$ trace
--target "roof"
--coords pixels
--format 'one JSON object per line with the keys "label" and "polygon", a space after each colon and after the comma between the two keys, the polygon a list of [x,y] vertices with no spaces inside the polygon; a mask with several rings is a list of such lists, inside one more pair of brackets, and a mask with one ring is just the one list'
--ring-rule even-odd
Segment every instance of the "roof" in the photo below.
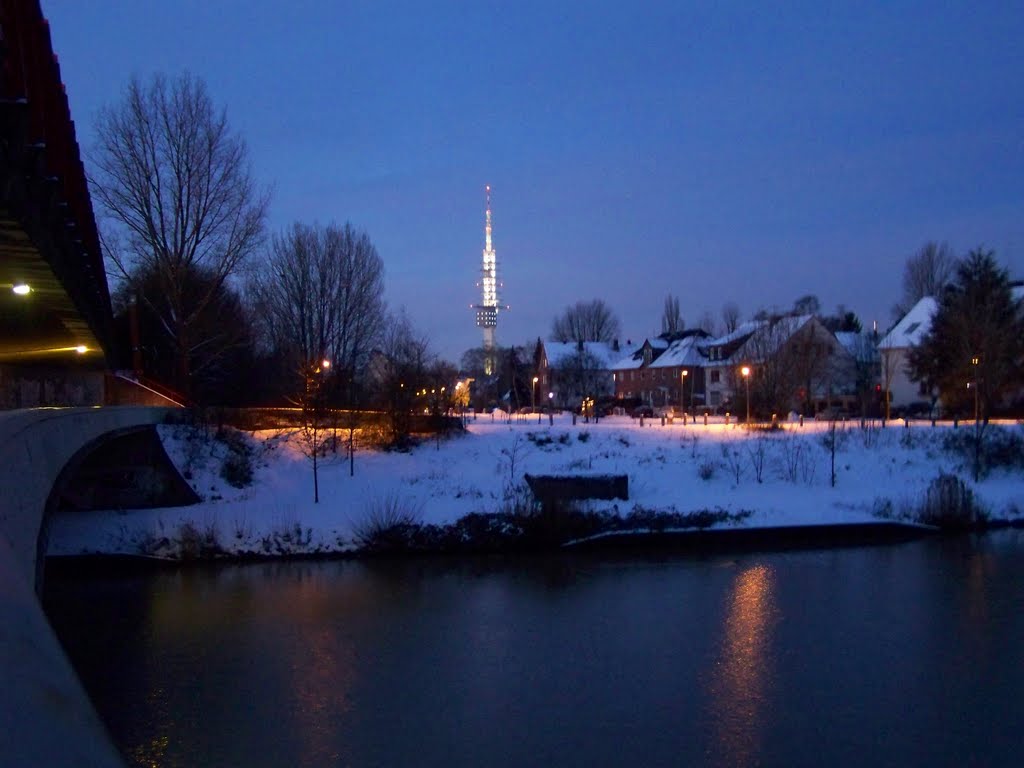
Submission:
{"label": "roof", "polygon": [[650,368],[677,367],[690,367],[704,364],[704,358],[698,351],[698,346],[702,340],[695,336],[689,336],[673,341],[660,356],[650,364]]}
{"label": "roof", "polygon": [[753,334],[756,330],[765,325],[767,321],[761,320],[751,320],[738,325],[733,331],[719,337],[703,340],[701,346],[705,347],[724,346],[744,338]]}
{"label": "roof", "polygon": [[[604,342],[583,342],[583,350],[600,362],[602,368],[610,370],[614,362],[618,360],[621,355],[632,351],[632,347],[624,347],[616,351],[611,344]],[[580,351],[579,345],[574,342],[564,342],[542,341],[549,366],[556,367],[578,355]]]}
{"label": "roof", "polygon": [[930,329],[932,318],[937,308],[937,301],[932,297],[924,297],[918,301],[904,317],[894,326],[878,344],[878,349],[895,349],[906,348],[917,345],[923,337]]}
{"label": "roof", "polygon": [[[933,297],[924,297],[894,326],[878,344],[878,349],[898,349],[916,346],[930,330],[932,318],[937,310],[939,302]],[[1015,285],[1010,287],[1013,299],[1019,302],[1024,300],[1024,285]]]}

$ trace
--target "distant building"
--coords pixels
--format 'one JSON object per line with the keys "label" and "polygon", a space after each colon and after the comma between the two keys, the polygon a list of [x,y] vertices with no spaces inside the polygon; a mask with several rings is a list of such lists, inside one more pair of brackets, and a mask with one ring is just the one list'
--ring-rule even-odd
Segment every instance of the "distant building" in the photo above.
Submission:
{"label": "distant building", "polygon": [[631,346],[622,347],[616,342],[561,342],[545,341],[538,338],[534,354],[534,405],[543,405],[552,400],[558,408],[577,408],[584,397],[599,397],[613,393],[612,366]]}
{"label": "distant building", "polygon": [[917,346],[930,329],[932,318],[937,309],[937,301],[932,297],[923,297],[882,339],[878,345],[881,365],[880,376],[883,399],[888,395],[890,407],[904,407],[912,403],[930,400],[930,393],[926,384],[914,379],[908,363],[909,349]]}
{"label": "distant building", "polygon": [[673,341],[667,341],[661,338],[647,339],[633,354],[625,356],[612,366],[613,379],[616,397],[620,399],[638,398],[643,402],[654,407],[672,407],[689,409],[703,404],[705,388],[703,358],[699,345],[708,338],[708,334],[700,329],[693,329],[677,336]]}

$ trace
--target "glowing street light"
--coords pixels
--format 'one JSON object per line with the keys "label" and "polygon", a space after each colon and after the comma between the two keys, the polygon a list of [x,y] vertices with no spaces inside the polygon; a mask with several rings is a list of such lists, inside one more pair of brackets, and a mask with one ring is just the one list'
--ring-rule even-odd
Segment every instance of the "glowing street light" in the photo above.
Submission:
{"label": "glowing street light", "polygon": [[749,427],[750,421],[750,407],[749,384],[751,370],[749,366],[743,366],[740,371],[744,379],[746,387],[746,422]]}
{"label": "glowing street light", "polygon": [[535,375],[532,380],[533,385],[531,395],[531,407],[536,409],[536,391],[539,378]]}
{"label": "glowing street light", "polygon": [[19,283],[12,286],[12,290],[16,295],[23,296],[28,295],[31,291],[31,287],[27,284],[23,283]]}
{"label": "glowing street light", "polygon": [[88,347],[84,345],[79,345],[75,347],[75,352],[78,354],[84,354],[88,351]]}
{"label": "glowing street light", "polygon": [[978,370],[978,366],[980,361],[979,357],[975,356],[971,358],[974,374],[973,378],[974,382],[974,413],[975,429],[978,430],[979,420],[979,393]]}

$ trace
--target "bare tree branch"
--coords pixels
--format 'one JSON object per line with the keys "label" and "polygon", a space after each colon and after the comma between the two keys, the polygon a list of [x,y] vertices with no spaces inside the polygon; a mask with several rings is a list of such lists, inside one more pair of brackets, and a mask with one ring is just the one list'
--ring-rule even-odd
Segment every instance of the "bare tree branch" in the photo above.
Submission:
{"label": "bare tree branch", "polygon": [[[250,170],[245,142],[229,129],[225,111],[217,112],[203,82],[185,74],[171,81],[158,75],[145,85],[136,79],[130,83],[121,102],[101,111],[97,126],[97,140],[92,159],[95,172],[91,182],[103,218],[107,256],[129,280],[143,274],[156,276],[162,300],[151,305],[161,307],[162,319],[174,337],[178,358],[177,387],[189,392],[193,327],[224,285],[261,242],[269,195],[257,189]],[[197,272],[203,275],[201,294],[186,297],[186,285]]]}

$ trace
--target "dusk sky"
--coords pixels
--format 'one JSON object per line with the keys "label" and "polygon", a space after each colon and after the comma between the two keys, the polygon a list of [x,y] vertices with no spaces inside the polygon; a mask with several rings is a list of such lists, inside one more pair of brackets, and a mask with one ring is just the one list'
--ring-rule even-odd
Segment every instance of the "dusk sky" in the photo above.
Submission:
{"label": "dusk sky", "polygon": [[249,147],[255,176],[273,189],[269,228],[277,232],[294,221],[349,222],[368,232],[385,262],[388,305],[404,308],[440,354],[455,360],[481,339],[472,311],[483,243],[484,185],[493,188],[494,241],[508,312],[499,318],[498,343],[517,345],[547,334],[554,314],[579,299],[603,298],[618,313],[626,338],[656,334],[665,294],[678,295],[687,324],[731,299],[747,317],[763,306],[788,308],[797,297],[813,292],[828,312],[843,302],[865,322],[888,326],[905,259],[927,240],[947,240],[958,254],[980,244],[993,249],[1014,278],[1024,278],[1024,3],[785,3],[781,10],[754,3],[457,2],[406,3],[42,0],[83,148],[88,154],[97,109],[119,99],[130,76],[189,71],[203,79]]}

